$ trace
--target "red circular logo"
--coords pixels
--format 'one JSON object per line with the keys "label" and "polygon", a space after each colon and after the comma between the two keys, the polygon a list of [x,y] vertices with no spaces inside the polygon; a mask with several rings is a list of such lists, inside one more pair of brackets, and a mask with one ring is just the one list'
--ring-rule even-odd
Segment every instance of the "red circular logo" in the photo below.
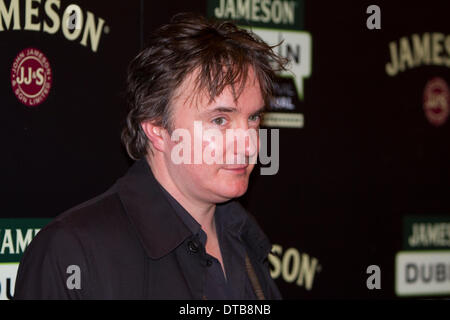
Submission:
{"label": "red circular logo", "polygon": [[21,51],[14,60],[11,70],[11,79],[13,92],[21,103],[29,107],[34,107],[44,102],[48,96],[51,88],[52,78],[52,74],[50,64],[47,58],[40,50],[33,48],[28,48]]}
{"label": "red circular logo", "polygon": [[446,120],[449,115],[450,95],[448,86],[444,79],[436,77],[427,82],[424,91],[424,108],[425,114],[429,122],[435,126],[439,126],[445,123]]}

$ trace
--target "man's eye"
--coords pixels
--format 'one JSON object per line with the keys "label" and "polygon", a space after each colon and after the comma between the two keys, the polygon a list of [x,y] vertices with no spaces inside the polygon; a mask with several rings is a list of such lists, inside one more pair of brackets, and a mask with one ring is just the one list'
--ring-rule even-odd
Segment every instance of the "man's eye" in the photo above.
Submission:
{"label": "man's eye", "polygon": [[226,123],[226,119],[223,117],[218,117],[220,118],[216,118],[212,120],[213,123],[220,126],[224,125]]}
{"label": "man's eye", "polygon": [[259,114],[255,114],[257,115],[253,115],[249,117],[249,120],[252,121],[259,121],[261,117],[261,115]]}

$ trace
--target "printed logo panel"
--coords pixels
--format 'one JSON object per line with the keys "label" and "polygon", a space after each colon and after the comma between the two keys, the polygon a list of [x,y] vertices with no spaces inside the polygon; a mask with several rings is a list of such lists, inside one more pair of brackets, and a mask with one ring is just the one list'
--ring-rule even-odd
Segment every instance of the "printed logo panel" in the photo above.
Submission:
{"label": "printed logo panel", "polygon": [[304,25],[303,13],[304,11],[304,0],[264,0],[260,1],[250,0],[209,0],[207,8],[207,13],[209,17],[214,17],[218,19],[229,20],[233,20],[239,24],[250,25],[257,27],[267,27],[281,29],[303,29]]}
{"label": "printed logo panel", "polygon": [[10,299],[14,294],[14,289],[17,271],[19,266],[19,263],[26,248],[41,229],[52,220],[51,219],[45,218],[37,218],[33,219],[0,219],[0,300]]}
{"label": "printed logo panel", "polygon": [[281,245],[274,244],[272,247],[272,253],[268,257],[271,268],[270,273],[272,278],[276,279],[280,278],[288,283],[292,283],[309,291],[313,288],[314,282],[318,275],[322,270],[322,266],[317,258],[311,256],[307,253],[300,253],[298,249],[292,248],[283,249]]}
{"label": "printed logo panel", "polygon": [[446,216],[437,217],[417,216],[406,216],[403,221],[404,223],[404,227],[403,250],[417,250],[446,249],[450,250],[450,217]]}
{"label": "printed logo panel", "polygon": [[34,48],[28,48],[21,51],[14,60],[11,70],[11,82],[13,91],[18,100],[23,104],[29,107],[34,107],[44,102],[48,98],[52,83],[52,72],[48,58],[39,50]]}
{"label": "printed logo panel", "polygon": [[11,300],[14,295],[15,282],[18,269],[20,263],[0,263],[0,300]]}
{"label": "printed logo panel", "polygon": [[450,295],[450,251],[429,251],[431,252],[419,251],[415,252],[411,251],[405,251],[397,253],[396,260],[396,280],[395,289],[397,296],[409,296]]}

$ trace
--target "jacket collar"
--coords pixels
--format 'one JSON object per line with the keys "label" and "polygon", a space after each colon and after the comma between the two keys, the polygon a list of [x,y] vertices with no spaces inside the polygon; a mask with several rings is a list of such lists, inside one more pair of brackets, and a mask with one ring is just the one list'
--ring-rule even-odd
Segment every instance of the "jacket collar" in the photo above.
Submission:
{"label": "jacket collar", "polygon": [[[191,231],[183,222],[174,210],[153,174],[145,158],[135,162],[124,176],[118,180],[115,186],[127,214],[147,255],[153,259],[158,259],[171,252],[192,235]],[[220,215],[220,221],[223,225],[223,229],[235,236],[241,238],[256,255],[258,259],[264,259],[270,250],[271,246],[270,242],[254,220],[238,202],[232,201],[223,204],[217,204],[215,215]]]}
{"label": "jacket collar", "polygon": [[255,254],[257,259],[262,261],[266,258],[272,247],[271,243],[260,227],[255,219],[238,201],[230,201],[224,204],[220,204],[216,206],[216,215],[218,215],[219,220],[223,225],[224,230],[234,236],[239,238],[244,241],[247,247]]}

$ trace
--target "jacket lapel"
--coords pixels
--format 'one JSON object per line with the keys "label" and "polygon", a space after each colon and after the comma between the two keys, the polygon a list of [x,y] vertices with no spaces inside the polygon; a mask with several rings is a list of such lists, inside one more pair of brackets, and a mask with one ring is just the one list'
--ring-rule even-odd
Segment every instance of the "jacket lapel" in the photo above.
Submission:
{"label": "jacket lapel", "polygon": [[158,259],[168,254],[181,244],[185,239],[191,235],[190,231],[176,214],[170,205],[153,175],[145,159],[142,159],[135,162],[126,175],[117,181],[116,185],[121,201],[132,224],[135,228],[139,239],[147,255],[153,259]]}
{"label": "jacket lapel", "polygon": [[231,201],[231,202],[217,206],[216,212],[220,210],[225,212],[221,212],[223,218],[222,221],[226,230],[235,236],[243,240],[246,245],[253,254],[259,261],[263,261],[271,250],[272,244],[262,230],[254,217],[243,208],[241,204],[235,201]]}

